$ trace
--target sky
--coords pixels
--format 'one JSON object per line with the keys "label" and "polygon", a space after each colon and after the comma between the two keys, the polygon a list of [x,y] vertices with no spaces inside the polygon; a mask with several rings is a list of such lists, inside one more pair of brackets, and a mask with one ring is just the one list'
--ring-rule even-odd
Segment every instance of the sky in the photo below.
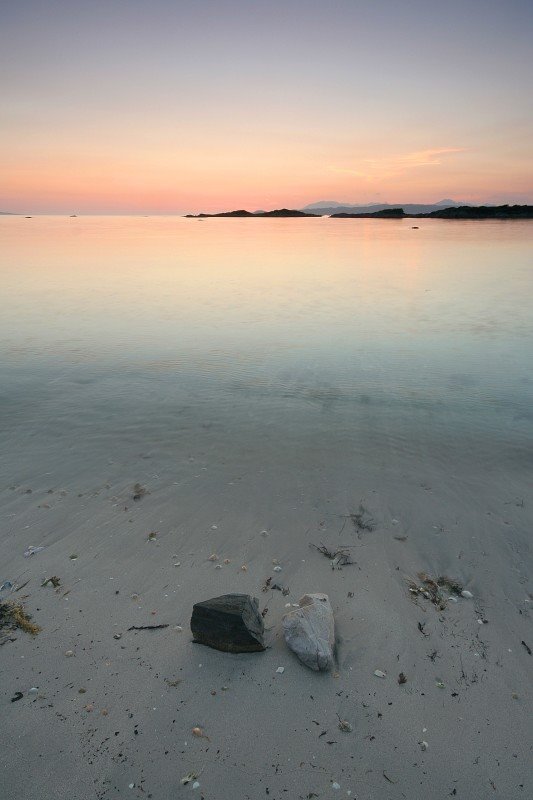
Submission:
{"label": "sky", "polygon": [[176,213],[303,206],[322,199],[358,203],[436,202],[446,197],[473,203],[533,202],[533,0],[286,0],[19,0],[0,3],[0,210],[27,213]]}

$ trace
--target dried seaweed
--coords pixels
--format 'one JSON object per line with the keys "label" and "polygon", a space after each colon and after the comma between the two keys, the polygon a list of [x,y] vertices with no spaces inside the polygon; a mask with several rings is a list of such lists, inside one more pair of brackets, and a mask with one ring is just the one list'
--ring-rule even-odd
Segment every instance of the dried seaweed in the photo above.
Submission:
{"label": "dried seaweed", "polygon": [[146,494],[149,494],[148,490],[139,483],[136,483],[133,488],[133,494],[132,496],[134,501],[138,501],[142,499]]}
{"label": "dried seaweed", "polygon": [[133,625],[126,630],[130,631],[135,630],[137,631],[144,630],[157,630],[167,628],[169,627],[169,624],[155,624],[153,625],[147,625],[137,626]]}
{"label": "dried seaweed", "polygon": [[345,566],[346,565],[351,565],[355,563],[353,560],[349,551],[349,547],[345,546],[340,546],[334,549],[323,544],[322,542],[320,546],[311,543],[311,546],[331,561],[332,568]]}
{"label": "dried seaweed", "polygon": [[60,585],[60,578],[56,576],[52,576],[50,577],[45,579],[41,585],[41,587],[46,587],[49,583],[55,588],[59,587]]}
{"label": "dried seaweed", "polygon": [[420,584],[410,578],[408,581],[410,593],[415,596],[421,596],[428,600],[440,610],[445,610],[448,599],[442,592],[443,589],[449,594],[460,595],[463,590],[462,586],[457,580],[444,576],[439,576],[435,578],[424,572],[419,572],[418,576]]}
{"label": "dried seaweed", "polygon": [[31,616],[26,613],[21,603],[4,602],[0,604],[0,632],[11,631],[18,629],[35,636],[41,629],[37,624],[31,622]]}
{"label": "dried seaweed", "polygon": [[375,524],[373,518],[363,504],[361,502],[357,512],[353,512],[348,515],[354,528],[358,533],[365,532],[371,532],[375,530]]}

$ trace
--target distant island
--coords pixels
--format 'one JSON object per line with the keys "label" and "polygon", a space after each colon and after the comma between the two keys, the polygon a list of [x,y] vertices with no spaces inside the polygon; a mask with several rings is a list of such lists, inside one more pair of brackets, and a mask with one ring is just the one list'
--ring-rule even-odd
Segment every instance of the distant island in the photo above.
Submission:
{"label": "distant island", "polygon": [[411,213],[403,207],[385,207],[375,211],[367,210],[355,213],[349,212],[339,212],[326,215],[284,208],[271,211],[264,211],[252,212],[245,210],[238,210],[226,212],[212,213],[187,214],[186,217],[195,219],[222,217],[253,218],[292,218],[329,216],[336,219],[359,218],[393,219],[416,218],[435,218],[455,220],[524,219],[533,219],[533,205],[527,205],[471,206],[463,205],[437,209],[427,212]]}
{"label": "distant island", "polygon": [[293,210],[284,208],[271,211],[266,211],[250,212],[246,210],[239,210],[227,212],[211,213],[213,214],[204,213],[200,213],[196,215],[190,214],[184,215],[188,218],[230,217],[318,217],[320,215],[297,210]]}
{"label": "distant island", "polygon": [[403,208],[386,209],[368,213],[336,213],[331,215],[332,218],[390,218],[394,219],[403,218],[435,218],[457,220],[515,219],[533,219],[533,205],[502,205],[500,206],[464,206],[444,208],[426,213],[406,213]]}

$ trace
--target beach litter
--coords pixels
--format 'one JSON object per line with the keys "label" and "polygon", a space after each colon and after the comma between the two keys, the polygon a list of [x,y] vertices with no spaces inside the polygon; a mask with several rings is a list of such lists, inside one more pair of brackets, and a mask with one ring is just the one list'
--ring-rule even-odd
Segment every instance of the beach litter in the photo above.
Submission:
{"label": "beach litter", "polygon": [[45,546],[29,546],[24,552],[24,557],[26,558],[30,557],[39,552],[43,551],[45,548]]}

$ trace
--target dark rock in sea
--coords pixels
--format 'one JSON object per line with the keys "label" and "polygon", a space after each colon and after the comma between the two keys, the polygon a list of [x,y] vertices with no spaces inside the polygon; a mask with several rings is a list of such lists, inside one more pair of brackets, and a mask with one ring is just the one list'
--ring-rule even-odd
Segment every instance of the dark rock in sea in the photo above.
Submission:
{"label": "dark rock in sea", "polygon": [[228,594],[194,604],[191,620],[191,630],[195,641],[226,652],[252,652],[265,650],[264,639],[264,624],[259,609],[257,599],[245,594]]}

